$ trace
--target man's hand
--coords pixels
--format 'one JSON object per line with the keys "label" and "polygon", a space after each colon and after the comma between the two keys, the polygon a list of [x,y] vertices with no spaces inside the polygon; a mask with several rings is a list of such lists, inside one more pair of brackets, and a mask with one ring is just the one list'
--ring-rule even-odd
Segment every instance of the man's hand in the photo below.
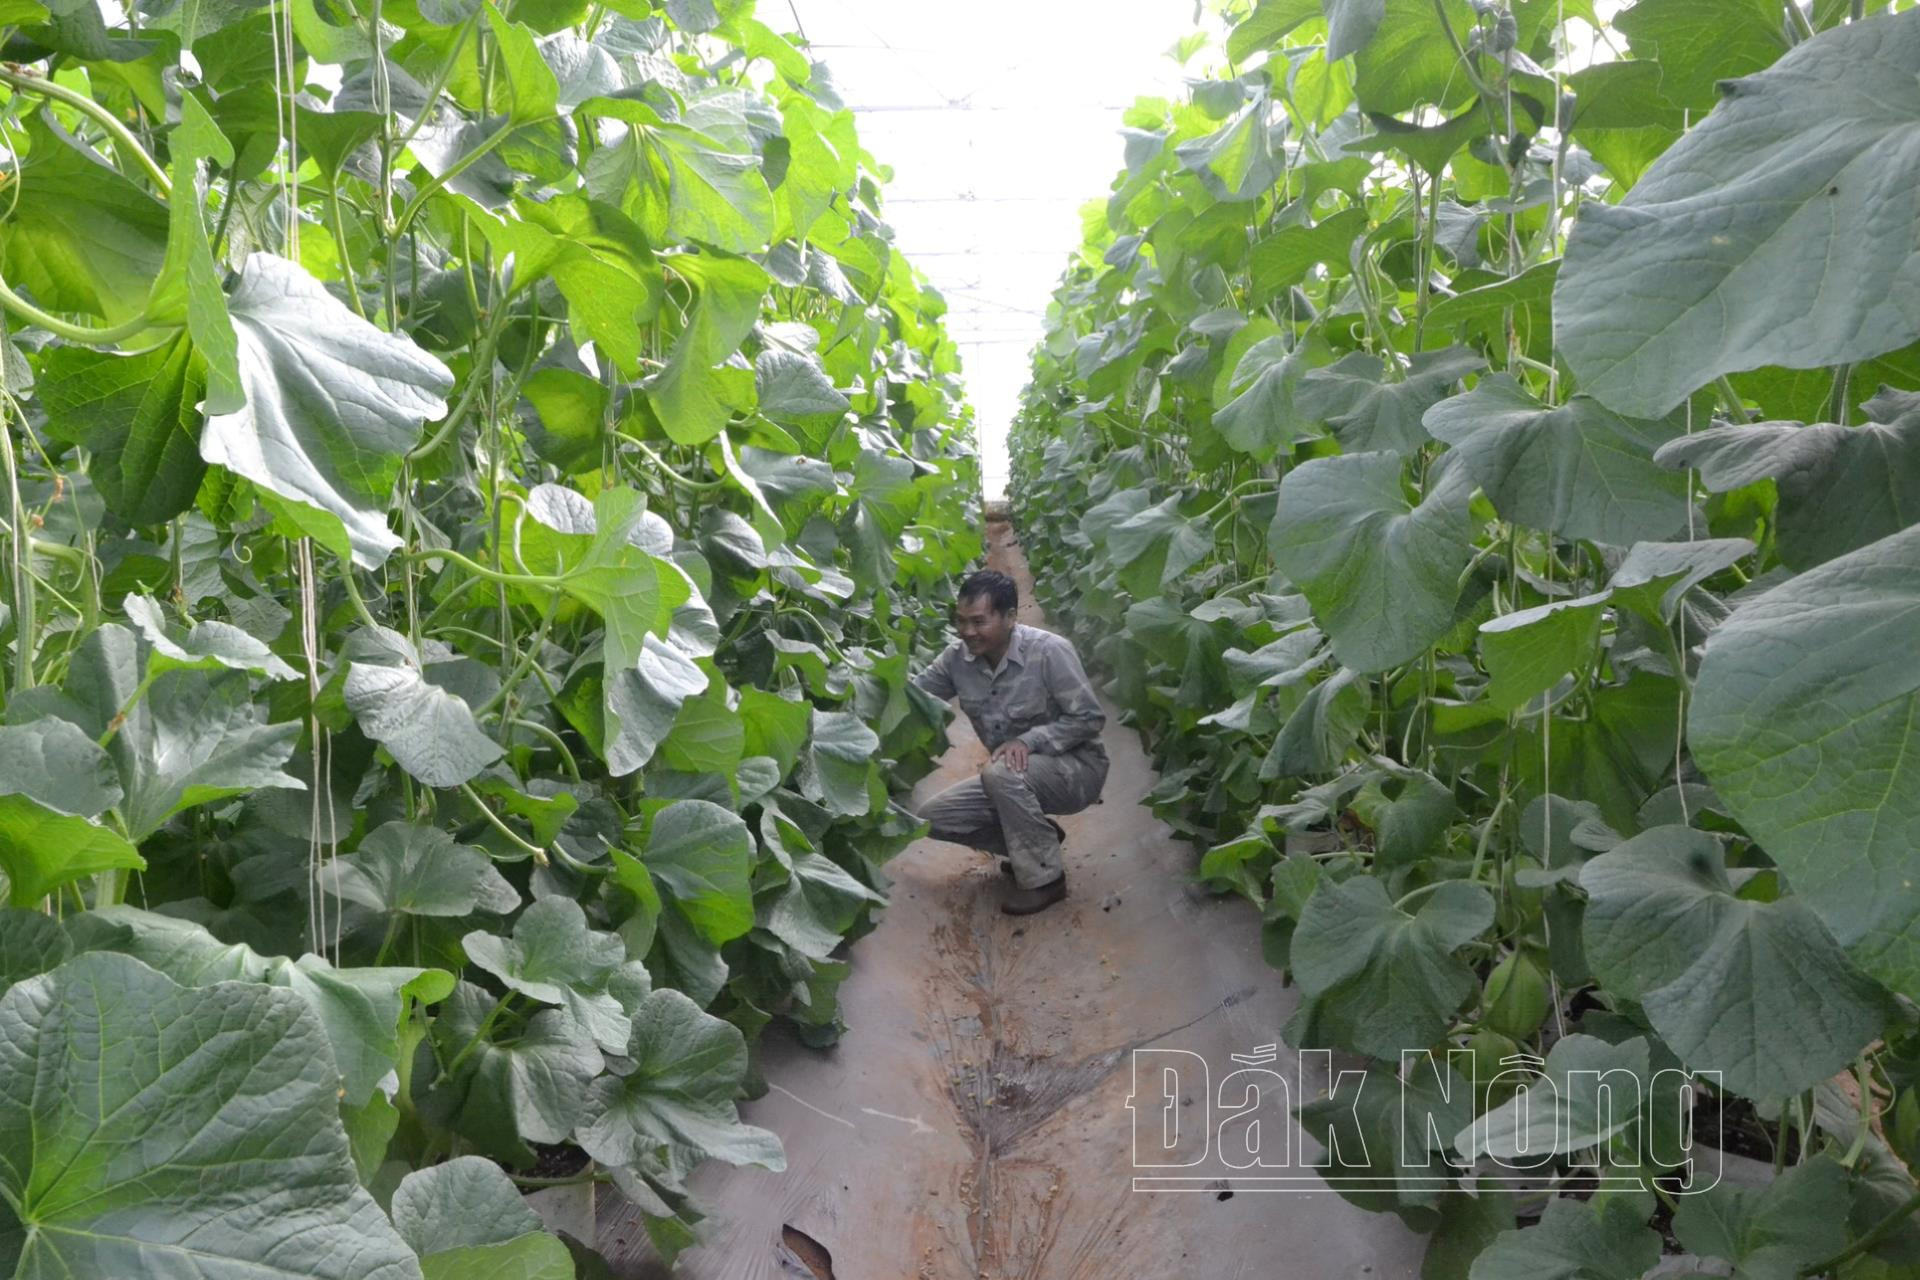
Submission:
{"label": "man's hand", "polygon": [[1017,772],[1025,772],[1028,766],[1029,754],[1027,744],[1017,739],[1010,739],[994,750],[991,757],[993,761],[1002,761]]}

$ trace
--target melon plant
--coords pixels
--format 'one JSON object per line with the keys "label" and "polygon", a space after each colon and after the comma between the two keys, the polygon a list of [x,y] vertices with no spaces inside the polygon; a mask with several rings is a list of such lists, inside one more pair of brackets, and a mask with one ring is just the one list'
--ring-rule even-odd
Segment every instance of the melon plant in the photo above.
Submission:
{"label": "melon plant", "polygon": [[704,1159],[783,1167],[778,1139],[739,1120],[751,1042],[776,1018],[819,1046],[837,1037],[845,950],[886,900],[885,863],[923,828],[894,798],[939,749],[946,711],[906,683],[908,665],[941,641],[952,576],[976,556],[977,462],[942,299],[893,247],[875,163],[824,66],[739,0],[114,1],[0,3],[0,544],[0,1274],[571,1277],[574,1256],[522,1206],[519,1190],[560,1181],[606,1182],[634,1202],[669,1260],[700,1228],[684,1179]]}
{"label": "melon plant", "polygon": [[[1300,994],[1286,1037],[1295,1047],[1363,1053],[1387,1097],[1403,1083],[1421,1097],[1454,1171],[1444,1189],[1404,1164],[1400,1112],[1321,1100],[1301,1109],[1310,1131],[1360,1125],[1373,1181],[1341,1194],[1432,1234],[1428,1278],[1906,1275],[1920,1258],[1919,1196],[1897,1119],[1919,1070],[1915,750],[1920,482],[1908,444],[1920,425],[1920,215],[1912,196],[1920,113],[1920,15],[1911,4],[1723,0],[1229,0],[1212,57],[1191,63],[1186,97],[1139,99],[1126,115],[1123,169],[1084,213],[1085,241],[1060,278],[1014,432],[1012,492],[1043,599],[1078,630],[1161,771],[1154,808],[1199,850],[1195,877],[1260,911],[1268,957]],[[1697,1196],[1672,1178],[1679,1123],[1757,1166]],[[1639,1076],[1644,1123],[1596,1128],[1579,1071]],[[1532,1130],[1511,1087],[1488,1086],[1502,1062],[1566,1085]],[[1492,1194],[1484,1174],[1552,1138],[1530,1195]],[[1403,1052],[1480,1067],[1480,1095],[1403,1072]],[[1596,1150],[1640,1189],[1593,1182]],[[1661,1090],[1668,1069],[1694,1073],[1688,1094]]]}

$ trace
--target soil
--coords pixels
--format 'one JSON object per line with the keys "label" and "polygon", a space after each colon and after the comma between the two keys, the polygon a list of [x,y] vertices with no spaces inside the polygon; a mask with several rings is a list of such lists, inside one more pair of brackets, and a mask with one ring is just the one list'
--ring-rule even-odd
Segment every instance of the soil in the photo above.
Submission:
{"label": "soil", "polygon": [[546,1179],[570,1177],[584,1170],[590,1159],[579,1147],[570,1144],[536,1144],[531,1145],[537,1157],[532,1169],[520,1171],[526,1177]]}

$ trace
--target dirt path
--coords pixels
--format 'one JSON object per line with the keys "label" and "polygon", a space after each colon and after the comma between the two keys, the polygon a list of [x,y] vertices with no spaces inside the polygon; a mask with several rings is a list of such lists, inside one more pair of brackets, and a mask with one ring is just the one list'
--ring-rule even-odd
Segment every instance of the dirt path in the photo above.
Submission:
{"label": "dirt path", "polygon": [[[832,1051],[816,1052],[771,1032],[759,1051],[770,1093],[741,1107],[743,1118],[780,1134],[789,1160],[784,1174],[708,1164],[693,1181],[712,1214],[703,1227],[710,1243],[685,1254],[671,1275],[706,1280],[833,1276],[837,1280],[1104,1280],[1116,1276],[1222,1280],[1251,1275],[1299,1280],[1413,1280],[1423,1244],[1389,1215],[1365,1214],[1329,1194],[1222,1193],[1219,1181],[1175,1192],[1134,1189],[1133,1049],[1174,1048],[1200,1055],[1216,1083],[1234,1068],[1232,1056],[1275,1045],[1295,999],[1261,957],[1257,914],[1241,899],[1215,899],[1183,881],[1195,855],[1140,803],[1156,780],[1134,731],[1118,725],[1111,705],[1104,740],[1113,762],[1103,803],[1063,819],[1069,898],[1032,918],[998,912],[1005,879],[982,853],[925,839],[888,864],[893,899],[876,931],[856,943],[841,999],[850,1031]],[[628,1278],[668,1274],[644,1260],[644,1231],[611,1205],[600,1219],[601,1247]],[[1023,620],[1045,626],[1018,543],[1006,524],[989,524],[989,562],[1021,582]],[[957,718],[950,752],[914,793],[917,800],[979,768],[985,750]],[[1182,1078],[1182,1117],[1205,1110],[1209,1087]],[[1302,1093],[1325,1084],[1308,1073]]]}

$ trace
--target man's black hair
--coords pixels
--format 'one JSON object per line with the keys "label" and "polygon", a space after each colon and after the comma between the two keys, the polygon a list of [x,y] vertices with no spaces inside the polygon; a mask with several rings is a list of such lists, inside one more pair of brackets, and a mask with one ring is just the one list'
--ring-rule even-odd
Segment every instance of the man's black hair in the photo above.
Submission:
{"label": "man's black hair", "polygon": [[963,600],[986,596],[994,611],[1005,614],[1014,611],[1018,602],[1018,589],[1013,579],[998,571],[987,569],[971,573],[961,582],[956,599]]}

